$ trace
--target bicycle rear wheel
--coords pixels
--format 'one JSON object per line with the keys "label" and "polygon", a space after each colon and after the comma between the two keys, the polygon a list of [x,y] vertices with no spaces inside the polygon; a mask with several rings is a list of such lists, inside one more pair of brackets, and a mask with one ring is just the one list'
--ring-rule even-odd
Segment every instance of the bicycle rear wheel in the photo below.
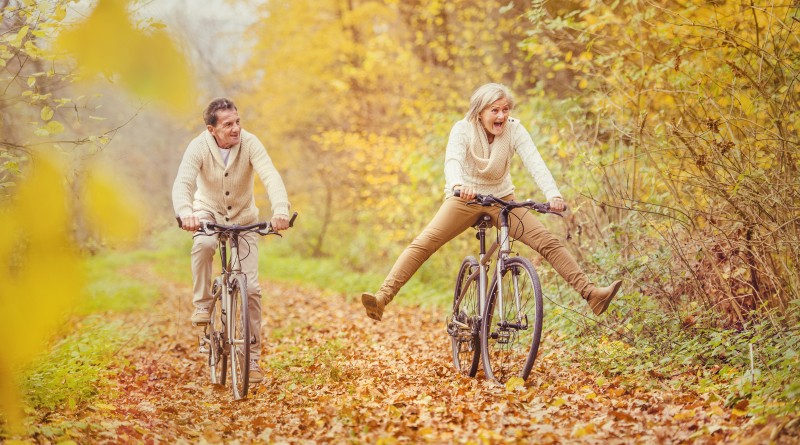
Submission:
{"label": "bicycle rear wheel", "polygon": [[538,352],[541,336],[543,316],[543,304],[541,286],[537,273],[528,259],[521,257],[507,259],[504,268],[501,272],[499,291],[497,276],[493,279],[482,326],[481,341],[484,369],[487,377],[503,384],[513,377],[521,377],[524,381],[529,375]]}
{"label": "bicycle rear wheel", "polygon": [[225,336],[222,307],[222,277],[217,277],[214,281],[212,287],[212,295],[214,299],[210,313],[211,320],[209,324],[206,328],[206,340],[209,351],[208,354],[208,361],[210,372],[210,377],[212,384],[224,385],[226,380],[227,368],[227,356],[224,352],[224,334]]}
{"label": "bicycle rear wheel", "polygon": [[473,257],[469,256],[464,259],[459,270],[455,284],[454,301],[451,315],[448,321],[447,330],[451,340],[453,363],[457,372],[473,377],[477,372],[480,356],[479,330],[480,332],[478,261]]}
{"label": "bicycle rear wheel", "polygon": [[240,274],[233,281],[230,292],[231,297],[229,310],[230,314],[229,318],[231,325],[228,327],[232,341],[230,345],[231,374],[232,388],[234,399],[238,400],[246,397],[249,384],[250,331],[249,326],[246,278]]}

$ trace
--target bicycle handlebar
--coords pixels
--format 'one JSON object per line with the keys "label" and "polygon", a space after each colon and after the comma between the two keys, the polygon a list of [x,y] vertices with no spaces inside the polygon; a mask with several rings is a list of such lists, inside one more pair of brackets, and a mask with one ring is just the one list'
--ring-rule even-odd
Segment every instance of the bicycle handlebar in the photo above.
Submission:
{"label": "bicycle handlebar", "polygon": [[[226,232],[235,232],[239,233],[246,232],[255,232],[263,236],[274,234],[275,235],[282,236],[278,232],[273,230],[272,227],[271,222],[261,222],[245,226],[237,225],[223,225],[208,221],[202,221],[199,231],[201,231],[207,235],[211,235],[215,233]],[[294,212],[289,221],[289,227],[293,227],[294,222],[299,213]],[[181,218],[176,216],[176,218],[179,228],[182,228],[182,223]]]}
{"label": "bicycle handlebar", "polygon": [[[474,200],[467,204],[475,204],[483,206],[488,206],[497,205],[511,209],[516,208],[529,208],[544,214],[554,214],[562,217],[561,213],[551,210],[549,203],[538,203],[531,200],[519,201],[506,201],[491,195],[486,195],[476,194]],[[461,190],[453,190],[453,196],[460,197]]]}

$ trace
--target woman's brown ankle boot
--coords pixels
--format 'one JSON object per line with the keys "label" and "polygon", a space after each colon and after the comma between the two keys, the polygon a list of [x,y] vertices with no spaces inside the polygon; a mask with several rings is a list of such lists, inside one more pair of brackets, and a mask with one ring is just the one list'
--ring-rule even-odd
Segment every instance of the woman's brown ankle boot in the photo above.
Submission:
{"label": "woman's brown ankle boot", "polygon": [[621,280],[617,280],[610,285],[602,288],[596,287],[590,291],[586,299],[595,314],[596,315],[600,315],[605,312],[613,298],[620,289],[622,282]]}
{"label": "woman's brown ankle boot", "polygon": [[382,297],[374,295],[370,293],[362,293],[362,303],[366,310],[368,317],[377,321],[381,321],[385,303]]}

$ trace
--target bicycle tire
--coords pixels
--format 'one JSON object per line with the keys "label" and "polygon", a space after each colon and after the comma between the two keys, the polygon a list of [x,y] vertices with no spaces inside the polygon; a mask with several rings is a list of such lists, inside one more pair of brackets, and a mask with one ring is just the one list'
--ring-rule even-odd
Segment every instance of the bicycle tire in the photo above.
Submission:
{"label": "bicycle tire", "polygon": [[[524,381],[528,378],[537,355],[541,338],[543,319],[543,302],[540,282],[534,267],[527,258],[515,257],[507,260],[501,273],[502,295],[498,292],[497,276],[492,280],[482,325],[481,342],[484,370],[488,379],[504,384],[512,377],[521,377]],[[514,298],[516,292],[519,294],[520,310],[518,314]],[[512,281],[516,275],[518,285],[515,289]],[[500,314],[501,306],[504,314]]]}
{"label": "bicycle tire", "polygon": [[212,284],[212,290],[213,302],[210,313],[210,322],[206,331],[209,351],[208,354],[208,362],[209,366],[211,383],[217,385],[225,385],[227,372],[227,356],[224,350],[225,327],[222,308],[222,277],[217,277]]}
{"label": "bicycle tire", "polygon": [[453,363],[457,372],[472,377],[476,375],[480,361],[480,343],[479,339],[480,325],[479,300],[479,283],[478,262],[473,256],[468,256],[462,262],[456,279],[454,291],[454,301],[451,314],[447,328],[451,341]]}
{"label": "bicycle tire", "polygon": [[231,384],[234,400],[238,400],[247,396],[249,384],[250,339],[246,279],[242,274],[235,277],[232,283],[230,293],[231,298],[229,307],[230,313],[229,319],[231,324],[229,327],[231,339],[229,346],[229,352],[231,368]]}

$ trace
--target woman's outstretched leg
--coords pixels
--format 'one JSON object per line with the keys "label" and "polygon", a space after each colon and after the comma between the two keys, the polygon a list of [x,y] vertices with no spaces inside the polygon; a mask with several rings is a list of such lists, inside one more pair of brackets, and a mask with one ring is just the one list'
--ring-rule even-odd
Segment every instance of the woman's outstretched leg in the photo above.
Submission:
{"label": "woman's outstretched leg", "polygon": [[398,258],[376,294],[368,293],[362,293],[362,302],[370,318],[380,321],[385,307],[426,260],[439,248],[472,225],[484,211],[479,206],[469,206],[458,198],[453,197],[446,199],[434,217],[427,226],[406,248]]}
{"label": "woman's outstretched leg", "polygon": [[572,287],[586,300],[595,314],[600,315],[607,309],[611,301],[618,291],[622,283],[619,279],[607,287],[598,287],[592,283],[560,240],[547,230],[537,217],[530,212],[523,209],[515,209],[510,217],[510,236],[521,241],[541,254],[565,280]]}

